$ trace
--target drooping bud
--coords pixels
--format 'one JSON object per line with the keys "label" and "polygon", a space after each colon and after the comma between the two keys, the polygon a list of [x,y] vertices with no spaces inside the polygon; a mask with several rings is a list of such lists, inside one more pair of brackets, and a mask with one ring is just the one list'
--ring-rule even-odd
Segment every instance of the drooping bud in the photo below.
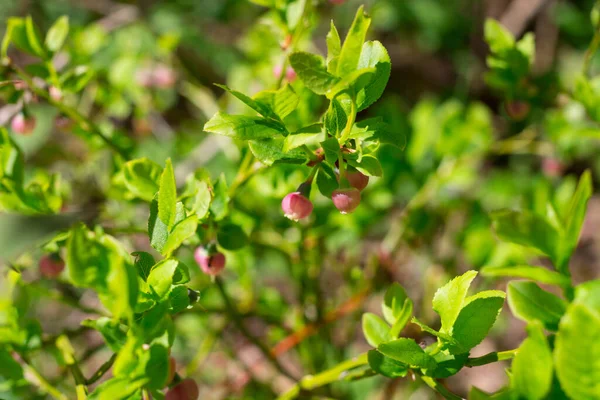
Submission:
{"label": "drooping bud", "polygon": [[208,275],[215,276],[217,275],[224,269],[226,260],[224,255],[219,252],[209,252],[206,248],[202,247],[198,247],[195,251],[194,256],[195,260],[203,272]]}
{"label": "drooping bud", "polygon": [[346,214],[351,213],[357,208],[361,200],[360,191],[355,188],[344,188],[342,189],[338,189],[333,191],[332,196],[332,200],[335,206],[342,214]]}
{"label": "drooping bud", "polygon": [[24,113],[19,113],[12,119],[11,123],[11,127],[14,132],[20,134],[26,135],[31,134],[34,130],[36,125],[36,121],[34,117],[25,117]]}
{"label": "drooping bud", "polygon": [[39,264],[39,268],[41,275],[47,278],[52,279],[58,277],[64,269],[65,264],[58,254],[53,254],[49,255],[46,255],[41,258]]}
{"label": "drooping bud", "polygon": [[297,221],[307,217],[311,214],[313,210],[313,206],[312,202],[299,191],[295,191],[285,196],[283,200],[281,205],[285,216],[293,221]]}
{"label": "drooping bud", "polygon": [[62,91],[58,88],[54,86],[50,86],[49,90],[48,88],[50,98],[55,101],[58,102],[62,100],[63,94],[62,96]]}
{"label": "drooping bud", "polygon": [[369,177],[365,175],[358,171],[354,171],[356,172],[347,172],[346,177],[348,180],[351,186],[361,191],[368,185],[369,181]]}
{"label": "drooping bud", "polygon": [[199,395],[199,389],[197,383],[192,379],[188,378],[183,380],[172,388],[166,393],[165,400],[197,400]]}

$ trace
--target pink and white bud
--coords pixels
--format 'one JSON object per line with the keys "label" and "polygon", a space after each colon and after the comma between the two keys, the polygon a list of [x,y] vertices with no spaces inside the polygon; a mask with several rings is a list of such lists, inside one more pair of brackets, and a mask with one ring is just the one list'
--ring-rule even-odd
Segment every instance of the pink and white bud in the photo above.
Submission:
{"label": "pink and white bud", "polygon": [[14,132],[20,134],[26,135],[31,134],[34,130],[36,125],[36,121],[34,117],[25,117],[24,113],[19,113],[12,119],[11,123],[11,127]]}
{"label": "pink and white bud", "polygon": [[347,178],[351,186],[361,191],[368,185],[369,181],[369,177],[365,175],[358,171],[354,172],[347,172],[346,178]]}
{"label": "pink and white bud", "polygon": [[65,267],[64,261],[56,254],[52,254],[50,255],[46,255],[41,258],[39,264],[39,268],[41,275],[47,278],[52,279],[57,277],[61,274]]}
{"label": "pink and white bud", "polygon": [[172,388],[166,393],[165,400],[197,400],[199,395],[199,389],[197,383],[192,379],[188,378],[183,380]]}
{"label": "pink and white bud", "polygon": [[225,267],[226,259],[222,253],[218,252],[211,254],[203,247],[199,247],[195,250],[194,257],[196,262],[204,273],[208,275],[215,276],[219,274]]}
{"label": "pink and white bud", "polygon": [[54,86],[50,86],[49,91],[49,95],[51,99],[57,102],[61,101],[63,97],[62,91],[58,88]]}
{"label": "pink and white bud", "polygon": [[304,218],[309,217],[313,210],[313,205],[311,201],[299,192],[292,192],[284,197],[281,205],[285,216],[293,221],[297,221]]}
{"label": "pink and white bud", "polygon": [[145,67],[139,68],[135,73],[135,79],[138,84],[144,87],[151,87],[153,84],[153,70],[146,66]]}
{"label": "pink and white bud", "polygon": [[152,71],[153,85],[159,88],[164,89],[172,88],[175,84],[177,78],[174,70],[166,65],[162,64],[158,64]]}
{"label": "pink and white bud", "polygon": [[346,214],[351,213],[357,208],[361,200],[360,191],[355,188],[347,188],[343,189],[338,189],[332,192],[332,200],[335,206],[342,214]]}

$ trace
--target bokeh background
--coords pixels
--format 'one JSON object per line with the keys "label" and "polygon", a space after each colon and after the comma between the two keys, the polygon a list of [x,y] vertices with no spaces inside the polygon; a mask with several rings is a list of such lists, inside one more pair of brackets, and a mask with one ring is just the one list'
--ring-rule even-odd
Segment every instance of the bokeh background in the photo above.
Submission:
{"label": "bokeh background", "polygon": [[[600,127],[588,119],[582,106],[568,96],[595,30],[589,18],[593,0],[349,0],[338,6],[322,0],[312,23],[312,40],[307,36],[297,47],[325,54],[325,36],[332,18],[342,33],[346,31],[359,5],[364,4],[374,20],[368,38],[381,40],[391,55],[392,73],[385,95],[359,119],[377,114],[408,137],[405,151],[386,146],[379,150],[385,177],[372,181],[357,212],[351,218],[336,213],[326,199],[317,198],[313,225],[292,225],[280,215],[280,199],[305,179],[308,169],[279,166],[260,172],[235,200],[235,219],[250,235],[251,245],[231,254],[224,279],[245,326],[278,354],[297,375],[318,372],[368,348],[359,327],[362,311],[377,312],[382,295],[389,283],[399,281],[414,298],[419,318],[436,327],[431,301],[434,291],[451,277],[468,269],[531,262],[545,263],[525,248],[501,242],[492,231],[488,212],[505,207],[537,210],[549,199],[560,204],[566,202],[585,168],[600,176]],[[240,159],[240,146],[226,138],[210,136],[202,131],[203,124],[219,109],[245,113],[243,106],[212,83],[226,83],[232,88],[249,94],[274,86],[274,69],[283,62],[280,31],[270,21],[265,8],[246,0],[4,0],[0,2],[0,32],[9,16],[31,15],[43,32],[61,15],[70,16],[69,62],[91,65],[96,74],[76,101],[78,110],[118,129],[120,140],[161,165],[169,157],[174,159],[178,181],[197,168],[205,167],[214,178],[223,173],[232,181]],[[78,325],[100,305],[90,293],[73,291],[65,282],[36,281],[38,252],[22,253],[42,236],[70,225],[75,219],[93,220],[137,250],[151,250],[143,229],[148,211],[136,204],[124,205],[117,187],[106,180],[105,154],[91,151],[71,129],[71,125],[47,105],[35,104],[30,109],[39,121],[33,136],[15,138],[24,149],[29,167],[57,171],[72,182],[68,210],[76,212],[61,217],[24,219],[0,214],[0,260],[18,260],[39,292],[28,300],[29,311],[50,335],[68,329],[86,374],[95,371],[111,354],[97,334]],[[292,383],[278,374],[225,314],[225,307],[209,279],[196,272],[192,286],[202,293],[197,307],[176,317],[178,335],[174,350],[181,373],[200,383],[202,399],[270,399]],[[535,90],[527,99],[529,109],[522,119],[509,114],[506,97],[485,83],[488,48],[483,39],[484,21],[489,17],[497,19],[519,38],[526,32],[535,32],[537,44],[532,79]],[[389,380],[378,377],[357,382],[337,384],[318,393],[331,399],[435,399],[431,390],[410,379]],[[600,198],[592,198],[580,244],[571,268],[576,282],[600,277],[598,229]],[[465,370],[445,382],[454,392],[465,395],[471,385],[492,392],[507,382],[503,363]],[[507,306],[490,336],[472,354],[516,348],[525,336],[524,324],[512,317]],[[170,69],[176,84],[154,92],[140,86],[136,78],[142,68],[159,63]],[[308,101],[297,113],[298,124],[318,117],[326,105],[306,90]],[[44,375],[58,381],[68,373],[49,357],[36,360]],[[478,277],[477,287],[505,289],[505,281]],[[411,324],[403,333],[424,342],[432,340]],[[7,124],[12,111],[9,104],[0,109],[0,123]],[[83,304],[77,311],[58,301],[60,297]],[[16,63],[26,66],[32,60],[15,53]],[[186,261],[194,266],[191,248]]]}

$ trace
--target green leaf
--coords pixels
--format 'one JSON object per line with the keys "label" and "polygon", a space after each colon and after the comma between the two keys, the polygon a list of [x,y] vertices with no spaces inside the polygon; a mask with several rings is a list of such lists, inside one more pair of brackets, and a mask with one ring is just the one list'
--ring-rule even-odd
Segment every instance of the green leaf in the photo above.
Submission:
{"label": "green leaf", "polygon": [[173,288],[169,295],[169,301],[171,306],[170,313],[175,314],[185,310],[190,306],[188,294],[188,290],[186,286],[181,285]]}
{"label": "green leaf", "polygon": [[242,140],[251,140],[268,139],[277,137],[283,135],[284,129],[279,123],[265,118],[240,115],[232,115],[221,112],[217,112],[204,126],[204,131],[231,137]]}
{"label": "green leaf", "polygon": [[495,322],[502,308],[505,296],[504,292],[493,290],[480,292],[467,298],[464,303],[453,325],[452,332],[452,336],[459,344],[449,346],[449,351],[454,354],[459,354],[468,352],[477,345],[482,342]]}
{"label": "green leaf", "polygon": [[[225,90],[237,98],[245,104],[266,118],[270,118],[275,116],[272,109],[268,106],[262,102],[256,101],[248,96],[238,91],[232,90],[228,86],[219,84],[214,85]],[[207,130],[205,126],[205,130]]]}
{"label": "green leaf", "polygon": [[102,336],[109,348],[114,352],[119,352],[126,341],[126,333],[119,321],[105,317],[101,317],[95,320],[86,320],[82,321],[81,325],[97,330]]}
{"label": "green leaf", "polygon": [[448,354],[444,352],[439,352],[433,356],[437,364],[436,369],[432,372],[430,376],[440,379],[444,379],[454,375],[460,371],[464,366],[468,359],[468,353],[458,354]]}
{"label": "green leaf", "polygon": [[148,222],[148,232],[151,246],[155,249],[161,253],[164,247],[169,235],[169,230],[167,226],[158,216],[159,209],[158,202],[158,195],[152,201],[150,205],[150,216]]}
{"label": "green leaf", "polygon": [[159,183],[163,169],[161,166],[146,158],[141,158],[124,163],[123,170],[125,181],[127,188],[134,196],[146,201],[152,201],[152,200],[159,189]]}
{"label": "green leaf", "polygon": [[132,381],[132,386],[139,382],[144,382],[142,385],[149,389],[160,389],[165,386],[168,375],[169,355],[167,346],[159,341],[152,343],[145,343],[138,337],[130,336],[126,344],[119,353],[113,367],[113,373],[116,378],[126,378]]}
{"label": "green leaf", "polygon": [[485,23],[484,32],[485,39],[493,53],[502,53],[511,50],[515,45],[515,39],[511,32],[502,26],[498,21],[488,18]]}
{"label": "green leaf", "polygon": [[66,262],[71,279],[76,286],[94,289],[99,295],[101,301],[117,318],[131,316],[136,303],[138,292],[137,275],[132,265],[128,262],[129,256],[120,246],[116,240],[107,235],[98,235],[88,231],[83,225],[77,225],[72,231],[67,243],[67,257]]}
{"label": "green leaf", "polygon": [[134,252],[130,254],[135,257],[135,262],[134,264],[139,276],[145,281],[147,281],[148,276],[151,269],[154,265],[155,261],[154,257],[150,254],[146,252]]}
{"label": "green leaf", "polygon": [[[588,201],[593,193],[591,175],[589,170],[584,172],[580,179],[578,186],[571,200],[566,214],[565,235],[563,243],[563,264],[566,263],[577,246],[581,229],[585,216]],[[563,265],[561,269],[560,265],[558,270],[565,271],[568,269],[568,265]]]}
{"label": "green leaf", "polygon": [[382,312],[385,319],[388,323],[393,325],[401,315],[407,299],[410,300],[407,295],[405,290],[399,283],[395,282],[387,289],[382,302]]}
{"label": "green leaf", "polygon": [[351,157],[347,157],[346,160],[348,164],[352,166],[365,175],[370,176],[382,176],[383,172],[382,166],[377,158],[371,155],[364,155],[360,161],[356,160]]}
{"label": "green leaf", "polygon": [[516,394],[522,398],[534,400],[539,400],[544,399],[551,389],[553,374],[553,365],[552,354],[541,324],[537,323],[528,326],[529,337],[523,341],[512,363],[511,372],[511,386]]}
{"label": "green leaf", "polygon": [[356,93],[356,98],[357,110],[361,111],[367,108],[379,99],[383,93],[388,82],[391,72],[391,61],[387,51],[383,45],[378,41],[370,41],[363,44],[358,65],[358,68],[375,68],[374,76],[367,85]]}
{"label": "green leaf", "polygon": [[185,193],[182,195],[184,204],[189,211],[195,214],[198,220],[203,220],[208,214],[212,200],[212,188],[209,180],[198,180],[195,176],[191,176],[187,181]]}
{"label": "green leaf", "polygon": [[390,326],[378,316],[374,314],[370,313],[364,313],[362,317],[362,327],[364,336],[367,341],[371,346],[376,347],[382,343],[387,341],[391,339],[389,334]]}
{"label": "green leaf", "polygon": [[337,60],[339,57],[341,50],[341,40],[338,32],[332,20],[330,24],[330,30],[326,36],[327,52],[327,71],[334,74],[337,69]]}
{"label": "green leaf", "polygon": [[0,376],[6,380],[11,380],[15,381],[23,379],[23,370],[20,364],[14,359],[6,348],[0,348]]}
{"label": "green leaf", "polygon": [[600,370],[597,363],[600,358],[600,343],[598,339],[600,335],[600,281],[592,281],[577,288],[574,302],[570,304],[560,323],[558,332],[556,336],[554,350],[554,363],[558,379],[563,390],[572,399],[590,400],[600,398]]}
{"label": "green leaf", "polygon": [[42,58],[46,58],[46,52],[41,42],[39,32],[32,19],[31,16],[27,16],[25,20],[25,27],[27,39],[30,47],[33,50],[34,54]]}
{"label": "green leaf", "polygon": [[322,141],[324,136],[322,130],[322,124],[314,124],[303,128],[285,137],[282,151],[286,153],[294,149],[308,144],[317,143],[320,141]]}
{"label": "green leaf", "polygon": [[324,197],[330,198],[334,190],[338,189],[339,185],[338,183],[337,176],[334,171],[330,166],[325,163],[321,163],[316,178],[316,184],[319,191]]}
{"label": "green leaf", "polygon": [[560,233],[543,217],[524,210],[520,212],[509,210],[504,210],[492,213],[493,225],[498,235],[504,240],[521,245],[534,248],[551,258],[556,264],[559,258]]}
{"label": "green leaf", "polygon": [[179,264],[177,260],[171,258],[162,261],[155,265],[150,272],[147,282],[149,286],[153,289],[157,296],[162,299],[169,294],[172,285],[175,272]]}
{"label": "green leaf", "polygon": [[512,312],[518,318],[527,322],[532,323],[538,321],[542,322],[547,329],[554,331],[558,330],[558,325],[566,310],[566,302],[555,295],[544,290],[534,283],[526,281],[509,282],[508,289],[508,302]]}
{"label": "green leaf", "polygon": [[378,142],[382,144],[389,144],[398,148],[404,149],[406,145],[406,139],[402,131],[392,128],[389,124],[385,123],[381,117],[374,117],[355,123],[351,131],[349,138],[351,139],[366,140]]}
{"label": "green leaf", "polygon": [[324,122],[327,133],[334,137],[338,136],[343,132],[346,127],[351,108],[352,99],[347,95],[343,94],[331,100],[329,107],[324,117]]}
{"label": "green leaf", "polygon": [[299,103],[299,98],[292,87],[288,83],[282,88],[275,91],[261,91],[254,96],[254,100],[264,105],[269,108],[275,117],[279,120],[283,120],[297,108]]}
{"label": "green leaf", "polygon": [[217,239],[220,246],[227,250],[237,250],[247,245],[249,240],[246,234],[240,226],[230,223],[225,223],[227,224],[220,225],[217,234]]}
{"label": "green leaf", "polygon": [[441,332],[449,333],[465,302],[468,290],[472,282],[477,275],[477,271],[467,271],[466,273],[455,278],[436,291],[433,300],[433,309],[440,315],[442,324]]}
{"label": "green leaf", "polygon": [[415,317],[412,317],[411,322],[417,325],[422,331],[430,334],[441,339],[442,339],[443,342],[449,343],[454,345],[458,343],[449,334],[442,332],[437,331],[423,323]]}
{"label": "green leaf", "polygon": [[62,16],[54,23],[47,33],[45,40],[45,44],[47,49],[54,53],[58,51],[63,45],[68,34],[69,30],[69,20],[67,16]]}
{"label": "green leaf", "polygon": [[483,275],[493,277],[514,277],[530,279],[542,283],[561,286],[566,286],[570,285],[570,280],[569,278],[554,271],[552,271],[540,266],[516,265],[517,266],[497,267],[485,267],[480,270]]}
{"label": "green leaf", "polygon": [[364,68],[349,73],[342,78],[330,89],[326,93],[327,98],[332,99],[336,97],[342,92],[356,93],[363,89],[372,81],[375,76],[376,70],[375,68]]}
{"label": "green leaf", "polygon": [[338,160],[338,156],[340,152],[340,146],[336,138],[330,138],[320,143],[325,155],[325,159],[331,166],[335,165],[336,161]]}
{"label": "green leaf", "polygon": [[400,338],[389,342],[383,343],[378,346],[377,350],[384,355],[409,366],[419,368],[431,370],[435,369],[437,364],[434,359],[421,348],[413,339],[405,338]]}
{"label": "green leaf", "polygon": [[39,55],[29,42],[26,25],[26,19],[13,17],[8,19],[7,24],[7,30],[2,43],[2,56],[6,58],[8,46],[12,42],[18,49],[33,55],[39,56]]}
{"label": "green leaf", "polygon": [[289,57],[289,61],[292,67],[306,87],[317,94],[323,95],[337,83],[338,78],[328,72],[326,68],[322,57],[310,53],[302,52],[294,52]]}
{"label": "green leaf", "polygon": [[370,350],[368,353],[368,358],[369,366],[376,372],[384,376],[391,378],[403,377],[407,375],[408,369],[407,365],[385,356],[376,350]]}
{"label": "green leaf", "polygon": [[297,164],[304,163],[307,159],[307,155],[302,151],[298,149],[293,149],[289,151],[284,151],[285,139],[283,138],[277,138],[275,139],[271,139],[251,141],[249,143],[250,149],[256,158],[266,165],[272,165],[275,163],[290,163]]}
{"label": "green leaf", "polygon": [[149,378],[146,377],[140,378],[133,381],[126,378],[112,378],[102,383],[97,387],[94,390],[87,398],[90,400],[124,400],[129,398],[148,382]]}
{"label": "green leaf", "polygon": [[169,230],[172,228],[175,222],[177,197],[175,178],[171,160],[167,159],[165,168],[161,176],[158,194],[158,219],[162,221]]}
{"label": "green leaf", "polygon": [[362,5],[357,12],[355,18],[345,39],[342,47],[337,65],[336,75],[342,77],[356,70],[358,66],[362,48],[365,40],[366,34],[371,22],[371,18],[364,12],[364,8]]}
{"label": "green leaf", "polygon": [[196,233],[196,231],[198,224],[198,219],[196,215],[192,215],[184,219],[176,224],[168,235],[168,237],[162,249],[161,253],[166,256],[169,256],[171,254],[181,246],[185,240],[189,238]]}
{"label": "green leaf", "polygon": [[216,221],[221,220],[227,216],[229,212],[229,191],[226,180],[224,174],[221,174],[214,187],[214,195],[213,200],[210,206],[210,210]]}

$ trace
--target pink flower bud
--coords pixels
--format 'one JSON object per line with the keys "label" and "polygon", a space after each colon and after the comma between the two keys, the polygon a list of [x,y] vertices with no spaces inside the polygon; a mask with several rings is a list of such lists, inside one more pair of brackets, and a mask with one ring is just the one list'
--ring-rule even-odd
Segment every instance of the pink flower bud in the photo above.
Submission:
{"label": "pink flower bud", "polygon": [[343,214],[351,213],[357,208],[360,203],[361,198],[359,189],[354,188],[347,188],[343,189],[338,189],[332,192],[332,200],[336,208]]}
{"label": "pink flower bud", "polygon": [[299,192],[292,192],[284,197],[282,201],[282,208],[286,217],[292,220],[297,221],[304,218],[309,217],[313,210],[313,205],[311,201]]}
{"label": "pink flower bud", "polygon": [[62,93],[62,91],[58,88],[54,86],[50,86],[49,91],[49,95],[51,99],[57,102],[61,101],[63,96]]}
{"label": "pink flower bud", "polygon": [[[289,82],[290,82],[294,81],[297,77],[297,75],[295,71],[292,67],[288,67],[286,70],[285,77],[288,81]],[[273,69],[273,74],[278,80],[281,76],[282,72],[282,66],[280,65],[275,65]]]}
{"label": "pink flower bud", "polygon": [[361,191],[368,185],[369,181],[369,177],[365,175],[358,171],[354,172],[347,172],[346,176],[351,186]]}
{"label": "pink flower bud", "polygon": [[17,90],[21,91],[27,89],[27,84],[25,81],[19,80],[18,81],[14,81],[14,88]]}
{"label": "pink flower bud", "polygon": [[549,177],[557,177],[561,175],[563,171],[563,167],[562,163],[558,160],[554,158],[544,158],[542,161],[542,169],[544,174]]}
{"label": "pink flower bud", "polygon": [[19,113],[12,119],[11,126],[12,130],[16,133],[25,135],[30,134],[34,131],[36,124],[35,118],[31,117],[26,118],[23,113]]}
{"label": "pink flower bud", "polygon": [[197,400],[199,395],[199,389],[197,383],[192,379],[188,378],[183,380],[172,388],[166,393],[165,400]]}
{"label": "pink flower bud", "polygon": [[41,258],[39,264],[39,269],[41,274],[45,277],[51,279],[58,277],[64,269],[65,265],[61,258],[56,253],[51,255],[46,255]]}
{"label": "pink flower bud", "polygon": [[195,260],[203,272],[209,275],[214,276],[218,275],[224,268],[226,260],[224,255],[218,252],[211,254],[203,247],[198,247],[195,252],[194,255]]}
{"label": "pink flower bud", "polygon": [[163,89],[167,89],[173,87],[176,81],[176,75],[173,69],[163,64],[158,64],[152,72],[153,84],[157,87]]}
{"label": "pink flower bud", "polygon": [[295,71],[292,67],[288,67],[286,71],[286,78],[288,81],[289,82],[293,82],[297,77],[297,75]]}

